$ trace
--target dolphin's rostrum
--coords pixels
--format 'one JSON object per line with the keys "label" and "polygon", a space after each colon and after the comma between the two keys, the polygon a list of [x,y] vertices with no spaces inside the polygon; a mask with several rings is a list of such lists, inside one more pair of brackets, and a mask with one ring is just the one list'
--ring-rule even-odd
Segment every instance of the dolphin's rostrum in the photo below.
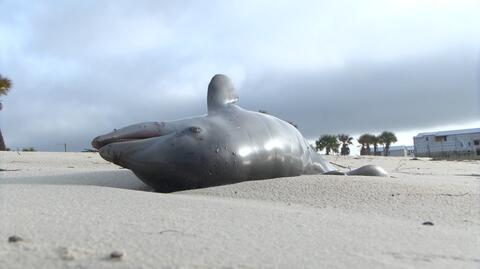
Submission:
{"label": "dolphin's rostrum", "polygon": [[226,184],[249,180],[265,179],[279,177],[296,176],[304,174],[337,174],[383,176],[388,175],[381,167],[370,165],[344,173],[338,171],[328,162],[321,157],[295,127],[288,123],[270,115],[246,110],[237,105],[238,97],[232,82],[227,76],[219,74],[213,77],[208,87],[208,115],[169,122],[148,122],[131,125],[97,137],[92,141],[92,145],[97,148],[104,159],[131,170],[143,181],[158,191],[164,192]]}

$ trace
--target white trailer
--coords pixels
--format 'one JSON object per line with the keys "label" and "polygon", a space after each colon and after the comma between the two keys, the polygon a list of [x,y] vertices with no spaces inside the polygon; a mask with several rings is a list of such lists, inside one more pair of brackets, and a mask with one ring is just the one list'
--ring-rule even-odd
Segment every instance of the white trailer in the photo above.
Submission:
{"label": "white trailer", "polygon": [[469,129],[446,131],[420,133],[414,137],[414,150],[415,156],[420,157],[449,158],[474,159],[480,159],[480,128],[472,128],[474,129]]}

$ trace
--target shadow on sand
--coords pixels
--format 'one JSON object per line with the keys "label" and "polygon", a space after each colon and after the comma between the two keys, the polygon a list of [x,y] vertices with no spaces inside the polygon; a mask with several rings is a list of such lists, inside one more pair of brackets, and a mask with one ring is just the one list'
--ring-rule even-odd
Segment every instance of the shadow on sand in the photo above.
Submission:
{"label": "shadow on sand", "polygon": [[72,173],[59,175],[41,176],[31,176],[7,178],[0,180],[0,184],[28,184],[51,185],[84,185],[108,187],[144,191],[153,191],[153,189],[144,183],[133,174],[130,170],[123,169],[116,171],[93,171]]}

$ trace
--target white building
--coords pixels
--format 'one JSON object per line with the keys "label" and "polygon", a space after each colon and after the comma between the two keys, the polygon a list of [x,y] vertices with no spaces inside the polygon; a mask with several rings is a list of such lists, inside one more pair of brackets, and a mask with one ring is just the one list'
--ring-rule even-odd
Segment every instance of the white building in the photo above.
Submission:
{"label": "white building", "polygon": [[475,129],[470,129],[446,131],[421,133],[414,137],[415,156],[420,157],[429,157],[452,158],[480,159],[480,128],[473,128]]}
{"label": "white building", "polygon": [[401,145],[403,146],[391,146],[389,149],[389,156],[403,156],[401,157],[408,156],[413,156],[414,154],[414,146],[405,146]]}
{"label": "white building", "polygon": [[[414,155],[414,146],[408,146],[402,145],[400,146],[390,146],[389,149],[389,156],[403,157],[412,156]],[[380,147],[377,148],[377,154],[383,156],[384,154],[384,148],[380,146]],[[373,150],[371,154],[373,155]]]}

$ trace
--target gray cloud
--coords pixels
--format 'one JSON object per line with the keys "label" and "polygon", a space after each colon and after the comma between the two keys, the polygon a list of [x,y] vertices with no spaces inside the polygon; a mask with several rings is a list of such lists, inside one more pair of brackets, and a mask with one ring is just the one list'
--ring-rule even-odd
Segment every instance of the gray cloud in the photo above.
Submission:
{"label": "gray cloud", "polygon": [[260,107],[281,117],[297,122],[306,136],[315,137],[323,133],[340,133],[380,132],[385,129],[396,130],[422,129],[427,127],[478,120],[480,116],[479,60],[474,53],[451,51],[413,59],[407,59],[393,63],[354,63],[345,68],[329,72],[301,72],[269,74],[258,80],[250,82],[246,87],[256,91],[246,91],[242,100],[250,108]]}
{"label": "gray cloud", "polygon": [[323,133],[379,131],[383,129],[408,130],[430,126],[478,120],[480,104],[478,82],[479,67],[480,21],[474,9],[480,5],[469,2],[443,2],[435,9],[421,3],[411,6],[401,1],[370,1],[368,5],[354,1],[304,2],[275,1],[258,4],[254,1],[199,1],[92,1],[70,2],[46,1],[36,4],[29,1],[1,1],[0,9],[10,11],[0,20],[0,62],[0,73],[13,79],[14,87],[8,97],[3,98],[5,110],[0,113],[1,127],[10,148],[33,146],[43,150],[61,150],[64,141],[75,151],[87,147],[93,136],[134,122],[154,120],[168,120],[206,113],[206,86],[213,73],[224,73],[232,76],[240,93],[240,105],[253,110],[264,109],[282,118],[295,121],[306,136],[315,137]]}

